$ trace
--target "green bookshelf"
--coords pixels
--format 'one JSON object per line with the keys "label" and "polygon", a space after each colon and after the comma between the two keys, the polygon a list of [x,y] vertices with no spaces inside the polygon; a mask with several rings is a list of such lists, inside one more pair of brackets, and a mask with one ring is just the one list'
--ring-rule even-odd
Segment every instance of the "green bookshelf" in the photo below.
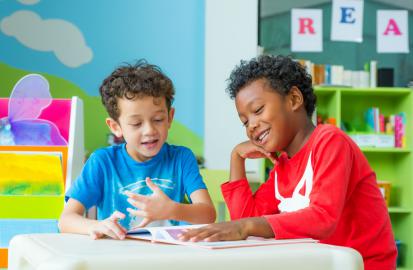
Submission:
{"label": "green bookshelf", "polygon": [[316,87],[315,91],[317,98],[317,112],[327,117],[334,117],[339,128],[343,122],[351,122],[355,127],[363,125],[364,121],[364,112],[371,107],[379,107],[382,114],[387,115],[403,112],[406,114],[406,148],[385,148],[363,147],[361,149],[367,158],[370,164],[376,173],[378,180],[390,181],[392,185],[390,195],[389,213],[395,238],[402,241],[401,252],[402,260],[398,269],[413,269],[413,237],[412,233],[413,223],[412,208],[413,182],[413,157],[412,153],[413,141],[413,127],[412,123],[413,109],[413,97],[412,90],[408,88],[357,88],[323,87]]}

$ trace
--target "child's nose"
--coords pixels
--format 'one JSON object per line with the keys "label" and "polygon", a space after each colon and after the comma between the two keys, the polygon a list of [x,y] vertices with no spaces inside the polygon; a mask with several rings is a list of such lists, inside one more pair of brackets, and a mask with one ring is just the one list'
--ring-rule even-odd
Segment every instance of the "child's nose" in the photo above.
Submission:
{"label": "child's nose", "polygon": [[249,125],[249,127],[250,131],[254,131],[258,126],[258,121],[254,120],[250,120]]}
{"label": "child's nose", "polygon": [[145,123],[143,129],[145,135],[149,135],[155,133],[156,130],[155,130],[154,126],[150,123]]}

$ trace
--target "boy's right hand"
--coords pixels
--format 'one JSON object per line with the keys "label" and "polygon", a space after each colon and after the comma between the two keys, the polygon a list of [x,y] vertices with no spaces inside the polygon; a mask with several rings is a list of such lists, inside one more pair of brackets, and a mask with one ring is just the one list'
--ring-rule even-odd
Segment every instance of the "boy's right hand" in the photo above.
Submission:
{"label": "boy's right hand", "polygon": [[90,228],[89,233],[89,234],[93,239],[97,239],[101,238],[105,236],[108,236],[114,239],[124,239],[126,235],[127,231],[127,230],[118,223],[118,220],[121,219],[125,218],[125,214],[122,213],[118,211],[115,211],[110,217],[104,220],[102,220],[98,222]]}
{"label": "boy's right hand", "polygon": [[235,146],[231,154],[230,175],[229,182],[236,181],[242,179],[246,179],[245,163],[245,159],[269,158],[275,164],[275,157],[272,153],[267,152],[262,148],[254,144],[250,141],[246,141]]}

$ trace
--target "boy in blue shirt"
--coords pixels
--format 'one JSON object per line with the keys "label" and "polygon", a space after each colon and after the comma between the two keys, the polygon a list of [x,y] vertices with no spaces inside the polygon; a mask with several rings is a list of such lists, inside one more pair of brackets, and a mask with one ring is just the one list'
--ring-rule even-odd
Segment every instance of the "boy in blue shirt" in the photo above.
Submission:
{"label": "boy in blue shirt", "polygon": [[[102,82],[100,89],[102,101],[110,117],[105,120],[114,135],[124,138],[126,143],[97,150],[90,157],[86,163],[81,174],[66,194],[67,203],[59,221],[60,232],[88,234],[95,239],[107,236],[116,239],[124,239],[127,231],[135,226],[158,225],[175,225],[180,221],[192,223],[210,223],[215,221],[215,210],[200,174],[194,154],[186,147],[169,145],[165,142],[174,116],[174,110],[171,106],[174,94],[172,81],[160,71],[159,67],[140,61],[134,65],[121,66]],[[95,205],[98,211],[98,220],[89,219],[83,216],[86,210]],[[185,194],[189,197],[191,204],[182,204]]]}

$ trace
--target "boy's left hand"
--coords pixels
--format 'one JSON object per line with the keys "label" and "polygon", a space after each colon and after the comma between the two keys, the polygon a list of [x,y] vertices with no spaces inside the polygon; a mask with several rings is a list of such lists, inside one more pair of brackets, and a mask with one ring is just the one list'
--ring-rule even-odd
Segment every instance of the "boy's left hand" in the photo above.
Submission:
{"label": "boy's left hand", "polygon": [[140,223],[138,227],[144,227],[151,222],[157,220],[161,220],[168,219],[173,207],[174,203],[157,185],[153,183],[149,177],[147,177],[146,180],[147,185],[152,191],[154,193],[148,196],[137,194],[127,191],[124,193],[129,197],[128,200],[129,203],[138,209],[127,208],[128,212],[133,215],[143,217],[143,221]]}
{"label": "boy's left hand", "polygon": [[211,242],[216,241],[245,240],[248,236],[245,227],[242,221],[233,221],[229,222],[225,222],[212,224],[196,229],[191,229],[183,233],[179,236],[179,240],[184,241],[190,241],[194,242],[203,241]]}

